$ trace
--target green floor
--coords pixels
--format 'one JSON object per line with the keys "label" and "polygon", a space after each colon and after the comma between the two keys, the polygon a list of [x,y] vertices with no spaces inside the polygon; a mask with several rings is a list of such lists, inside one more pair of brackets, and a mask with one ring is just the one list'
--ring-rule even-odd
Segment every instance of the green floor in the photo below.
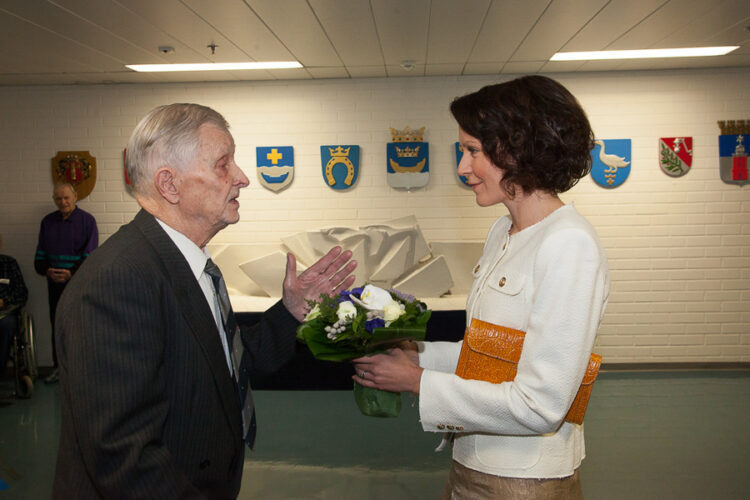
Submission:
{"label": "green floor", "polygon": [[[587,458],[581,469],[586,499],[750,499],[750,371],[694,371],[690,372],[609,372],[600,374],[586,419]],[[349,391],[293,392],[258,391],[254,394],[258,411],[259,433],[255,452],[247,453],[241,498],[278,499],[431,499],[440,497],[450,460],[449,452],[433,453],[438,437],[421,432],[413,398],[406,396],[401,417],[386,420],[361,417]],[[59,424],[59,398],[57,388],[38,384],[33,398],[0,409],[0,477],[8,488],[0,491],[0,499],[43,499],[50,498]]]}

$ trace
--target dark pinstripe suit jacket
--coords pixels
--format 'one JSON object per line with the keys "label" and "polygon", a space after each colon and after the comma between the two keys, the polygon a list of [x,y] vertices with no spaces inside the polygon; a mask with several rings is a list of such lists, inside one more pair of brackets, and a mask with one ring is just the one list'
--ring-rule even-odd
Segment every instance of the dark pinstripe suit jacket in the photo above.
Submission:
{"label": "dark pinstripe suit jacket", "polygon": [[[152,216],[142,209],[132,222],[124,226],[89,257],[68,285],[59,305],[56,328],[59,361],[62,417],[61,436],[54,482],[54,498],[86,499],[93,498],[235,498],[239,492],[244,453],[241,418],[237,391],[229,373],[221,341],[208,304],[184,257]],[[292,357],[295,347],[294,335],[297,322],[280,302],[274,305],[254,328],[241,331],[244,344],[252,355],[254,372],[270,373]]]}

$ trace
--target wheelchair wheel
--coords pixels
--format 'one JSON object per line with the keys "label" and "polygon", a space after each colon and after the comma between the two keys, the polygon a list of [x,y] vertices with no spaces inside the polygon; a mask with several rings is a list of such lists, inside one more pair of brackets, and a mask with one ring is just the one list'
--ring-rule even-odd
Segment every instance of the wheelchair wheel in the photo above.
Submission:
{"label": "wheelchair wheel", "polygon": [[38,377],[38,371],[35,356],[35,345],[33,319],[31,315],[24,309],[22,316],[23,332],[22,349],[23,347],[23,363],[26,371],[32,382]]}
{"label": "wheelchair wheel", "polygon": [[16,393],[18,398],[27,399],[32,397],[34,388],[34,384],[30,376],[25,374],[17,379],[17,389]]}

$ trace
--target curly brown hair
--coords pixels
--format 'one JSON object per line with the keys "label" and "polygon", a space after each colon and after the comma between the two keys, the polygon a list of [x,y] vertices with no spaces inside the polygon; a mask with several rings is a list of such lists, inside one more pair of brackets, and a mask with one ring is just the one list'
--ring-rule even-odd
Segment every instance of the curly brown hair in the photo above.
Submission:
{"label": "curly brown hair", "polygon": [[455,99],[449,107],[460,128],[481,142],[483,151],[494,165],[503,171],[502,187],[512,198],[517,187],[528,193],[539,190],[557,194],[568,190],[590,171],[594,136],[587,117],[577,100],[565,87],[550,78],[535,75],[522,77],[508,82],[483,87],[478,91]]}

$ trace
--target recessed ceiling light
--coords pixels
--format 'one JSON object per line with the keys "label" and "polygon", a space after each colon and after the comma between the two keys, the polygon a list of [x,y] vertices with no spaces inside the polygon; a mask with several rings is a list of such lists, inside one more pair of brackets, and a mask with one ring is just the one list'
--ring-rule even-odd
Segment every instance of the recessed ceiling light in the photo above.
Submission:
{"label": "recessed ceiling light", "polygon": [[258,62],[224,63],[206,63],[184,64],[156,64],[126,65],[126,67],[138,72],[158,72],[191,71],[244,70],[302,68],[302,65],[296,61],[278,61],[276,62]]}
{"label": "recessed ceiling light", "polygon": [[629,50],[593,51],[583,52],[558,52],[551,57],[550,61],[594,60],[621,59],[658,58],[692,57],[713,56],[724,55],[740,47],[738,46],[725,46],[721,47],[705,47],[683,48],[655,49]]}

